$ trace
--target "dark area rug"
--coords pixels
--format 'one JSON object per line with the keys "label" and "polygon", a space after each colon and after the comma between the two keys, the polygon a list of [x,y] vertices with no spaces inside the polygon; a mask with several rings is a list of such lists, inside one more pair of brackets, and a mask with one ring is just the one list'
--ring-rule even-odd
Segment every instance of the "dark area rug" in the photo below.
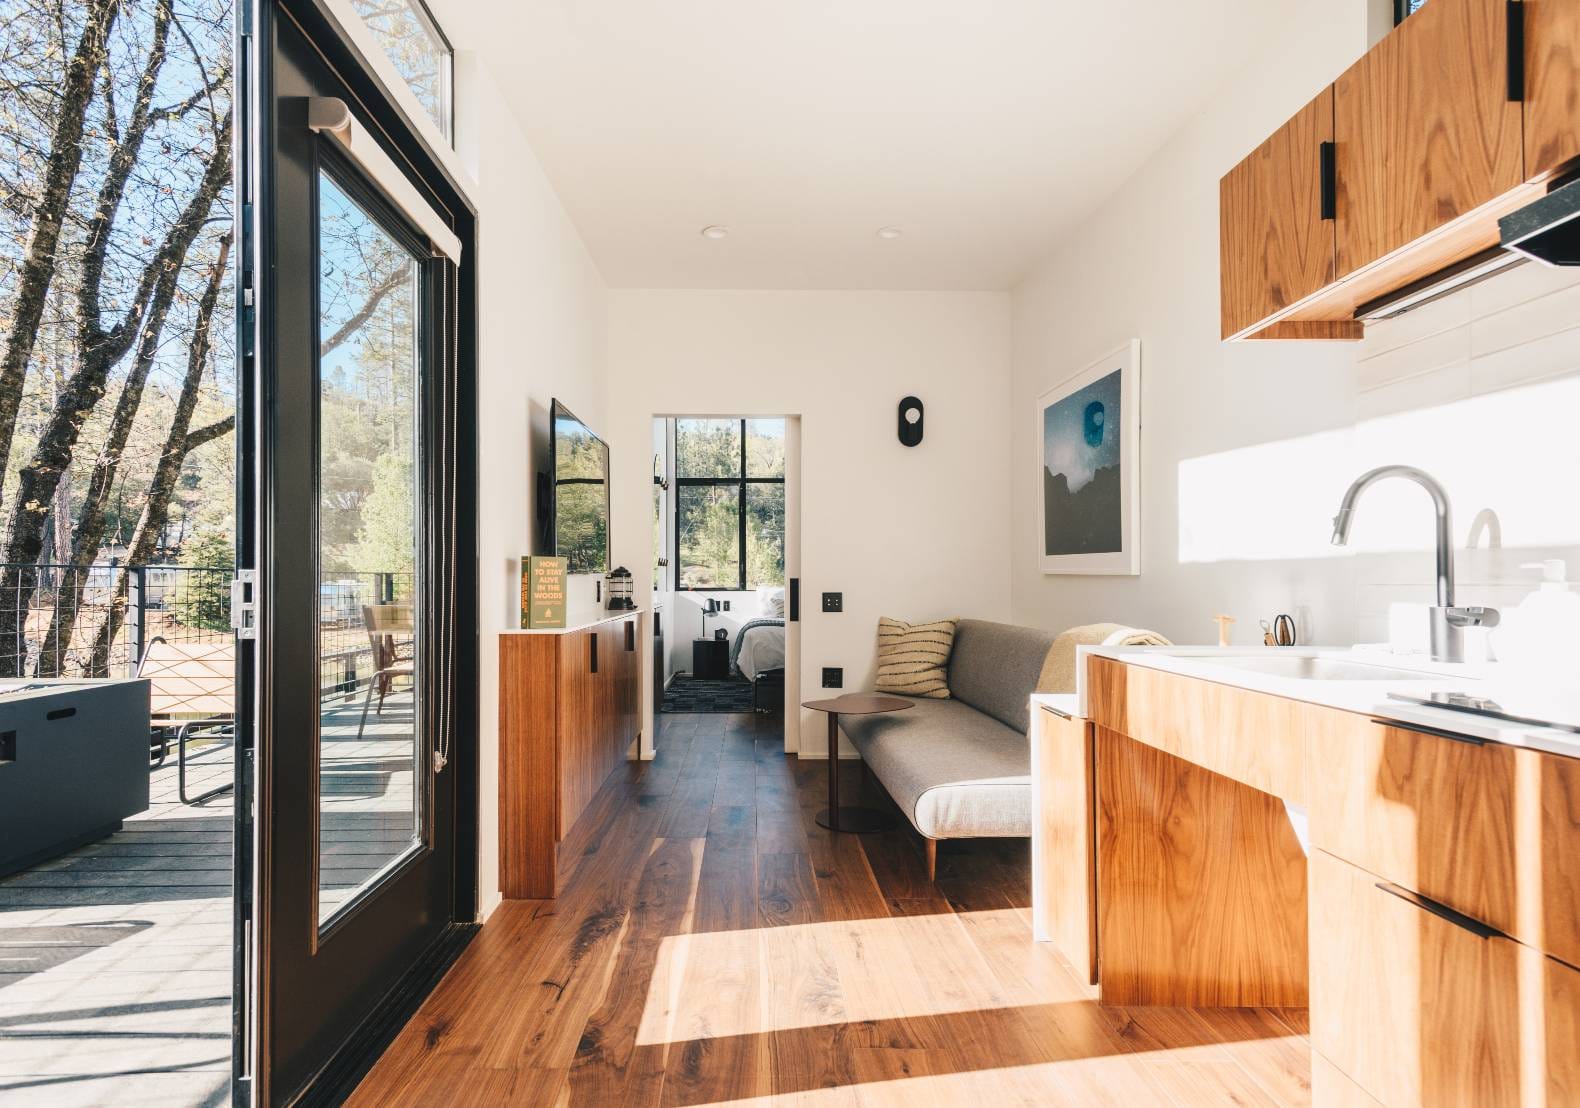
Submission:
{"label": "dark area rug", "polygon": [[752,684],[741,678],[721,680],[697,679],[683,673],[674,675],[665,691],[662,710],[666,713],[699,713],[706,714],[749,713],[753,711]]}

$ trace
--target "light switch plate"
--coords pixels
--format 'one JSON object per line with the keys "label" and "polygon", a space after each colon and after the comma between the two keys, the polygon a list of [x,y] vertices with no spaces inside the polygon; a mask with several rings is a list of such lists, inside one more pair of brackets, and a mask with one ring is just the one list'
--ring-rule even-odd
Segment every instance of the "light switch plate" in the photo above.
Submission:
{"label": "light switch plate", "polygon": [[823,592],[822,597],[822,611],[826,613],[838,613],[843,611],[843,597],[841,592]]}
{"label": "light switch plate", "polygon": [[841,667],[822,667],[822,687],[827,688],[838,689],[843,687],[843,671]]}

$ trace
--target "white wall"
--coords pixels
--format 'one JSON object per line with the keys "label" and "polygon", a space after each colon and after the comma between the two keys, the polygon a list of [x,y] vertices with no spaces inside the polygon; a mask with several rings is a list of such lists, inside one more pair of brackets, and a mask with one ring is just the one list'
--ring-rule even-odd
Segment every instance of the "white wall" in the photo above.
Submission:
{"label": "white wall", "polygon": [[[1009,611],[1007,548],[1011,507],[1003,476],[1008,469],[1009,297],[1000,293],[661,291],[610,292],[609,357],[614,494],[613,539],[616,560],[636,572],[638,597],[645,600],[651,585],[650,419],[656,414],[799,416],[801,421],[802,700],[818,695],[821,666],[842,666],[847,690],[871,687],[877,619],[883,614],[912,620],[957,615],[1004,619]],[[896,441],[897,404],[910,393],[926,404],[926,440],[913,450]],[[844,592],[845,612],[822,615],[818,597],[823,590]]]}
{"label": "white wall", "polygon": [[[1560,489],[1580,475],[1574,439],[1561,425],[1580,399],[1580,383],[1560,376],[1580,366],[1579,294],[1570,277],[1532,266],[1369,329],[1363,343],[1219,342],[1218,178],[1365,51],[1372,34],[1368,0],[1298,0],[1280,45],[1235,78],[1217,102],[1181,132],[1014,292],[1013,468],[1015,504],[1012,593],[1016,620],[1052,628],[1109,619],[1155,628],[1179,642],[1214,642],[1216,612],[1238,617],[1237,642],[1261,641],[1257,620],[1304,609],[1311,642],[1384,641],[1391,601],[1432,599],[1431,512],[1425,493],[1399,481],[1377,486],[1361,501],[1350,551],[1329,546],[1330,520],[1349,481],[1374,464],[1417,464],[1442,478],[1456,506],[1456,538],[1463,548],[1477,512],[1489,508],[1501,518],[1504,553],[1460,552],[1461,601],[1510,605],[1527,589],[1518,562],[1569,554],[1580,540],[1580,501]],[[1143,564],[1140,578],[1045,577],[1037,568],[1035,398],[1045,389],[1133,335],[1143,340]]]}
{"label": "white wall", "polygon": [[[471,53],[457,57],[457,151],[478,185],[480,293],[479,475],[480,639],[479,647],[480,809],[479,907],[484,916],[498,904],[498,631],[519,625],[519,555],[534,552],[535,498],[532,477],[545,450],[549,401],[558,396],[596,429],[605,423],[605,341],[607,292],[600,276],[486,68]],[[592,577],[572,579],[573,597],[591,606]]]}

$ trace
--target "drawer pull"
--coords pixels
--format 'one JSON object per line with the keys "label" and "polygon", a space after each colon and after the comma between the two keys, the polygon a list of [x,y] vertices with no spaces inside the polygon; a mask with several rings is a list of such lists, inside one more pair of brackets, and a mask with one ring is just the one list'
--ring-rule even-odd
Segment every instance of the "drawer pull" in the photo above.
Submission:
{"label": "drawer pull", "polygon": [[634,621],[626,621],[624,626],[625,644],[625,650],[632,653],[635,649],[635,625]]}
{"label": "drawer pull", "polygon": [[1426,725],[1386,719],[1374,718],[1372,722],[1380,726],[1442,738],[1479,747],[1485,745],[1486,740],[1478,737],[1459,733]]}
{"label": "drawer pull", "polygon": [[76,707],[67,707],[49,711],[46,716],[48,721],[70,718],[76,715],[77,711]]}
{"label": "drawer pull", "polygon": [[1336,143],[1329,141],[1319,142],[1320,218],[1325,221],[1336,219]]}
{"label": "drawer pull", "polygon": [[1506,99],[1510,102],[1523,102],[1525,98],[1525,33],[1524,6],[1521,0],[1506,0]]}
{"label": "drawer pull", "polygon": [[599,671],[598,644],[599,635],[595,628],[589,635],[588,639],[590,647],[590,672],[596,675]]}
{"label": "drawer pull", "polygon": [[1389,882],[1377,882],[1375,888],[1404,901],[1480,938],[1485,939],[1502,936],[1501,932],[1437,902]]}

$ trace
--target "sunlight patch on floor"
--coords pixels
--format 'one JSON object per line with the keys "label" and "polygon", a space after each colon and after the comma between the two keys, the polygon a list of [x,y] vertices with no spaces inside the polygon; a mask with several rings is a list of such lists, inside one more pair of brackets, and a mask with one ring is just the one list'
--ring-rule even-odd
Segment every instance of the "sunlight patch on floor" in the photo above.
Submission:
{"label": "sunlight patch on floor", "polygon": [[[831,922],[673,936],[662,941],[637,1036],[638,1045],[688,1041],[813,1026],[1005,1008],[1017,1003],[1001,990],[957,914]],[[972,915],[1018,917],[1011,909]]]}

